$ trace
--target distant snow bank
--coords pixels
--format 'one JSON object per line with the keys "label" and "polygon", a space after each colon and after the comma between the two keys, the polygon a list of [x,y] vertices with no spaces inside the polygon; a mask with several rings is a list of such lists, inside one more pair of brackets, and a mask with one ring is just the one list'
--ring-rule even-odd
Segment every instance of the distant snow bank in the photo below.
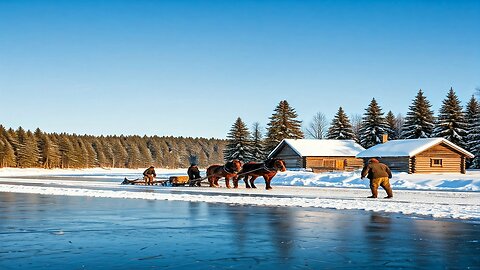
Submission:
{"label": "distant snow bank", "polygon": [[[480,191],[480,170],[468,170],[466,174],[451,173],[421,174],[393,173],[393,178],[389,181],[394,188],[401,189],[428,190],[442,190],[446,191],[450,190],[461,191]],[[288,171],[280,174],[272,180],[275,184],[280,185],[305,186],[330,187],[351,187],[360,188],[369,187],[369,183],[368,179],[360,179],[360,171],[348,172],[332,172],[315,174],[307,172],[292,172]]]}
{"label": "distant snow bank", "polygon": [[[417,174],[399,173],[393,173],[393,177],[390,182],[394,188],[398,189],[421,190],[465,191],[480,191],[480,170],[467,170],[467,174],[450,173]],[[288,171],[284,172],[279,172],[272,181],[272,185],[297,186],[330,187],[355,188],[369,188],[369,183],[368,179],[360,179],[360,171],[348,172],[334,172],[316,173],[301,171]],[[123,169],[119,168],[107,169],[100,168],[82,169],[47,169],[29,168],[25,169],[15,168],[0,168],[0,177],[40,176],[57,175],[75,175],[101,178],[114,175],[120,177],[140,177],[145,169]],[[157,175],[186,175],[186,169],[156,169]],[[260,178],[254,182],[262,183],[264,179]],[[202,175],[206,174],[203,170]]]}

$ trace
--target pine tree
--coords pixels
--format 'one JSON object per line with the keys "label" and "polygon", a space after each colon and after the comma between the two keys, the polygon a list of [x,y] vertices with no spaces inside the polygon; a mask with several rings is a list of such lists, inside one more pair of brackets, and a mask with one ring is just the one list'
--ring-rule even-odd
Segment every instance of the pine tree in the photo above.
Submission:
{"label": "pine tree", "polygon": [[465,115],[467,128],[466,142],[466,149],[476,156],[473,158],[475,159],[467,161],[467,167],[471,168],[480,169],[480,105],[473,95],[468,103],[466,107]]}
{"label": "pine tree", "polygon": [[461,147],[465,147],[466,125],[463,111],[459,100],[452,87],[448,93],[446,98],[443,102],[441,107],[439,111],[439,114],[433,134],[434,137],[442,137]]}
{"label": "pine tree", "polygon": [[109,167],[111,164],[111,162],[109,162],[105,153],[103,150],[103,147],[100,139],[96,137],[95,136],[92,140],[91,144],[96,154],[97,160],[97,166],[100,167]]}
{"label": "pine tree", "polygon": [[13,148],[6,138],[0,137],[0,167],[15,167],[16,165],[16,159],[15,154]]}
{"label": "pine tree", "polygon": [[400,131],[398,130],[397,129],[397,122],[396,118],[392,112],[393,111],[389,111],[386,116],[385,119],[386,122],[388,126],[388,132],[387,130],[389,140],[395,140],[399,138]]}
{"label": "pine tree", "polygon": [[336,115],[335,115],[333,120],[328,131],[327,137],[328,139],[347,140],[351,140],[355,139],[355,134],[354,134],[352,126],[348,117],[345,113],[342,107],[339,107],[339,108]]}
{"label": "pine tree", "polygon": [[302,139],[304,135],[301,129],[301,121],[297,120],[298,115],[293,108],[291,108],[287,101],[283,99],[276,108],[275,111],[269,119],[267,136],[266,141],[266,149],[268,152],[272,150],[284,139]]}
{"label": "pine tree", "polygon": [[127,153],[128,153],[126,165],[127,168],[138,168],[146,166],[144,165],[142,161],[142,157],[137,143],[135,139],[132,137],[127,137],[125,141],[126,149]]}
{"label": "pine tree", "polygon": [[91,168],[100,166],[99,165],[98,156],[93,145],[93,138],[90,136],[83,136],[82,138],[85,148],[87,156],[86,165],[86,167]]}
{"label": "pine tree", "polygon": [[265,148],[263,140],[263,136],[262,132],[260,128],[260,124],[256,121],[253,125],[252,132],[252,139],[251,137],[252,145],[252,161],[253,161],[259,162],[265,160],[267,155],[265,152]]}
{"label": "pine tree", "polygon": [[101,150],[104,155],[105,155],[106,163],[106,164],[102,166],[106,167],[114,167],[115,165],[116,158],[113,149],[113,144],[112,146],[113,140],[113,138],[109,136],[104,138],[101,137],[100,140]]}
{"label": "pine tree", "polygon": [[58,146],[52,140],[48,135],[44,133],[38,128],[35,132],[35,138],[36,136],[40,157],[40,166],[49,169],[60,166],[60,154]]}
{"label": "pine tree", "polygon": [[373,146],[382,142],[382,137],[384,134],[388,134],[389,128],[386,122],[382,112],[381,108],[376,101],[374,97],[365,112],[362,121],[362,126],[360,129],[360,143],[363,147],[368,148]]}
{"label": "pine tree", "polygon": [[17,166],[23,168],[38,167],[39,163],[40,155],[37,147],[37,143],[33,134],[30,130],[26,131],[21,127],[16,130],[18,140],[17,159]]}
{"label": "pine tree", "polygon": [[224,155],[225,161],[236,159],[240,160],[241,162],[245,162],[249,161],[253,159],[252,154],[252,144],[250,140],[250,134],[246,126],[239,116],[238,117],[227,136],[228,143],[224,151]]}
{"label": "pine tree", "polygon": [[404,125],[402,128],[402,132],[400,136],[402,139],[406,139],[427,138],[431,137],[434,127],[434,118],[430,103],[427,99],[423,94],[422,90],[420,89],[417,94],[415,98],[410,106],[406,116]]}
{"label": "pine tree", "polygon": [[60,168],[74,168],[77,161],[75,160],[76,156],[74,152],[74,148],[69,136],[67,134],[63,133],[59,135],[58,142],[59,149],[60,155]]}

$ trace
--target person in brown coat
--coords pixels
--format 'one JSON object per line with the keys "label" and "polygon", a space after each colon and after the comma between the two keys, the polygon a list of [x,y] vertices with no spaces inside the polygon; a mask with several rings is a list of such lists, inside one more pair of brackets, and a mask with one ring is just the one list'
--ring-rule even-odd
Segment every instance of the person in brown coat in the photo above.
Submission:
{"label": "person in brown coat", "polygon": [[379,162],[376,158],[371,158],[368,162],[364,167],[361,173],[361,179],[367,178],[370,179],[370,188],[373,195],[367,198],[377,198],[378,192],[377,190],[380,185],[386,192],[388,196],[384,198],[393,198],[393,193],[389,182],[389,178],[392,178],[392,173],[388,166]]}
{"label": "person in brown coat", "polygon": [[[189,177],[189,180],[193,180],[201,178],[200,176],[200,172],[196,164],[194,163],[192,163],[190,167],[187,169],[187,173]],[[197,181],[193,184],[196,186],[201,186],[201,185],[200,181]]]}
{"label": "person in brown coat", "polygon": [[143,173],[144,177],[145,185],[153,185],[154,178],[156,177],[156,173],[154,169],[154,166],[150,166],[150,167],[146,169]]}

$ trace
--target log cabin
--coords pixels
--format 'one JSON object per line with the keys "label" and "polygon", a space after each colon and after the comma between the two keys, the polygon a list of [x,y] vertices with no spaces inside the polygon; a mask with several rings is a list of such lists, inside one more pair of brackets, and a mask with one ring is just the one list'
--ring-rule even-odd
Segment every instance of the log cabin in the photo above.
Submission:
{"label": "log cabin", "polygon": [[389,166],[392,171],[407,172],[410,174],[417,173],[466,173],[466,158],[474,158],[474,155],[455,144],[443,138],[422,138],[420,139],[411,139],[387,141],[381,144],[376,145],[359,153],[356,157],[364,159],[365,164],[370,158],[377,158],[383,163]]}
{"label": "log cabin", "polygon": [[303,169],[310,170],[314,172],[333,171],[349,171],[359,169],[363,167],[363,160],[355,157],[360,152],[365,149],[353,140],[338,140],[316,139],[284,139],[272,150],[268,156],[270,158],[279,158],[285,161],[287,169]]}

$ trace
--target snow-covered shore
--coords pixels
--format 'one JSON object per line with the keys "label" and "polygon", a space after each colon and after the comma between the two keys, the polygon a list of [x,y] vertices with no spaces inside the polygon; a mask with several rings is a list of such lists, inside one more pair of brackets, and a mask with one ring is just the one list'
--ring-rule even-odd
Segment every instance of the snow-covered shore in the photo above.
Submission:
{"label": "snow-covered shore", "polygon": [[[288,171],[277,175],[273,181],[273,190],[267,191],[263,189],[263,179],[256,180],[258,189],[245,189],[242,182],[240,189],[213,188],[205,187],[198,188],[184,187],[171,188],[167,187],[123,186],[118,183],[124,177],[140,176],[143,170],[115,169],[52,170],[4,168],[0,170],[0,192],[33,193],[37,194],[75,196],[159,200],[173,200],[284,207],[289,206],[329,208],[338,209],[358,209],[418,215],[424,215],[441,218],[480,219],[480,191],[480,171],[470,171],[466,174],[442,174],[410,175],[397,172],[392,179],[395,197],[391,200],[381,199],[369,199],[368,180],[361,180],[358,172],[342,172],[315,174],[308,172]],[[185,169],[175,170],[157,169],[158,177],[185,174]],[[383,195],[384,191],[380,189],[379,194]],[[88,177],[89,181],[82,180]]]}

